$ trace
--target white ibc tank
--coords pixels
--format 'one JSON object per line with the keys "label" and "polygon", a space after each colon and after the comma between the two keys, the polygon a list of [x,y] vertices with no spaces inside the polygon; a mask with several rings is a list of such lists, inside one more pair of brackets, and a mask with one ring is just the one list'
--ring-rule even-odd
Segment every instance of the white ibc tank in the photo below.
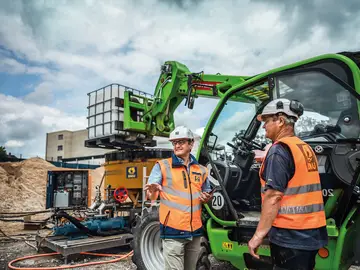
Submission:
{"label": "white ibc tank", "polygon": [[111,135],[116,134],[123,134],[122,128],[124,117],[124,111],[123,106],[124,94],[126,87],[121,85],[116,84],[112,84],[102,88],[94,91],[88,94],[89,98],[88,113],[88,138],[90,139],[102,137]]}

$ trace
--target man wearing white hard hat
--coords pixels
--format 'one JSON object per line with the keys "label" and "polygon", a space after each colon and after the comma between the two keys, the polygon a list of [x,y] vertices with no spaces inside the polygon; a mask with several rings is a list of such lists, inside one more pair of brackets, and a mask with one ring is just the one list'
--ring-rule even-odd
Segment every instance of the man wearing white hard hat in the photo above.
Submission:
{"label": "man wearing white hard hat", "polygon": [[259,172],[261,184],[262,208],[261,217],[257,229],[248,244],[250,255],[259,258],[256,252],[266,235],[268,235],[274,269],[313,269],[315,265],[315,258],[318,250],[327,244],[327,238],[326,221],[317,159],[311,147],[299,138],[295,136],[294,125],[303,113],[304,109],[303,105],[296,100],[276,99],[267,104],[261,114],[257,116],[258,120],[264,122],[264,128],[266,132],[266,137],[272,140],[273,144],[268,151]]}
{"label": "man wearing white hard hat", "polygon": [[149,177],[148,183],[144,189],[150,199],[155,200],[160,194],[160,207],[159,211],[160,227],[160,236],[163,242],[163,253],[165,265],[165,269],[188,270],[196,269],[196,265],[201,247],[200,243],[200,239],[203,234],[203,226],[201,218],[202,204],[208,202],[212,196],[209,192],[211,191],[208,176],[208,172],[207,168],[199,164],[195,157],[190,153],[194,145],[194,136],[191,130],[184,126],[178,126],[171,132],[169,140],[172,143],[174,152],[171,158],[161,160],[156,163]]}

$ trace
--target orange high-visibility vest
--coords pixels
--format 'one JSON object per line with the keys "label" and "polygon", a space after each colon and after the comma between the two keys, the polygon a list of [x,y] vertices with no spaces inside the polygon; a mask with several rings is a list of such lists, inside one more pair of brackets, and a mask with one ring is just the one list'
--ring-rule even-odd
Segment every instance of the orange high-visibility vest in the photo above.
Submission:
{"label": "orange high-visibility vest", "polygon": [[[311,147],[300,139],[296,137],[286,137],[275,142],[275,144],[280,142],[286,144],[291,151],[294,160],[295,168],[295,172],[293,178],[289,181],[280,204],[279,212],[272,225],[279,228],[296,229],[315,229],[326,225],[326,220],[322,193],[317,159]],[[261,184],[262,202],[264,199],[264,190],[266,182],[262,177],[262,173],[264,169],[264,162],[263,162],[259,172]]]}
{"label": "orange high-visibility vest", "polygon": [[180,231],[187,231],[192,232],[202,227],[201,215],[202,205],[199,199],[200,194],[202,190],[202,185],[205,181],[207,177],[207,171],[205,167],[199,164],[192,164],[190,167],[190,173],[188,173],[185,165],[173,167],[172,158],[162,160],[158,161],[163,176],[162,189],[160,193],[160,202],[159,215],[160,223],[166,227],[170,227]]}

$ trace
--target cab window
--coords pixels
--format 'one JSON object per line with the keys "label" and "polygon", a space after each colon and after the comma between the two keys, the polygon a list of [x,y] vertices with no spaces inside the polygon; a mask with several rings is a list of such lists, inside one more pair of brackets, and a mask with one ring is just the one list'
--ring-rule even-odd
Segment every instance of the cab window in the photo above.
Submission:
{"label": "cab window", "polygon": [[346,88],[325,74],[318,71],[309,71],[279,76],[275,77],[274,98],[279,98],[294,99],[300,101],[304,106],[304,114],[295,125],[295,129],[296,135],[306,140],[313,141],[332,141],[341,138],[358,138],[360,133],[359,118],[357,107],[357,100]]}

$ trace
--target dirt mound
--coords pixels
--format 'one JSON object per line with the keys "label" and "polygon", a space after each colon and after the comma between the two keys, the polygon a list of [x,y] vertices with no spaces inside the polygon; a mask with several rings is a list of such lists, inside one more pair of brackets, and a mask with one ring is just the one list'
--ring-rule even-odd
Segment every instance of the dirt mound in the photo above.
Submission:
{"label": "dirt mound", "polygon": [[22,167],[35,169],[36,168],[44,169],[45,168],[52,168],[56,167],[52,164],[48,162],[43,159],[39,158],[32,158],[19,162],[20,163]]}
{"label": "dirt mound", "polygon": [[8,162],[0,163],[0,198],[2,198],[0,205],[0,212],[15,212],[45,210],[45,205],[46,192],[47,172],[50,169],[55,168],[55,166],[48,162],[40,158],[32,158],[21,162]]}

